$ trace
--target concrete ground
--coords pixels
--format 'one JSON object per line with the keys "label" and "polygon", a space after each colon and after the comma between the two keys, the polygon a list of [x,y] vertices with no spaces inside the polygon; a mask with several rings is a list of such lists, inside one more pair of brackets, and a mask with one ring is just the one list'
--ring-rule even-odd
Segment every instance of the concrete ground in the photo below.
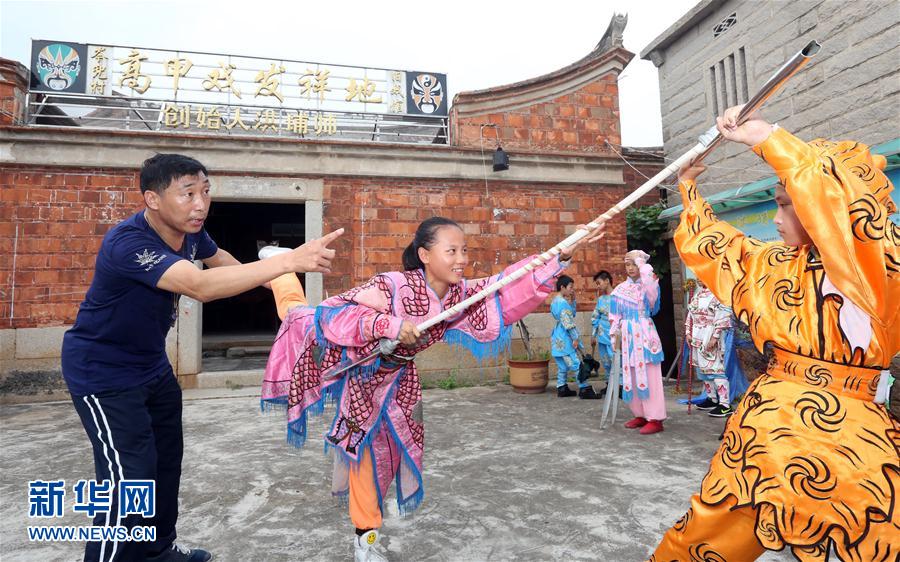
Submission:
{"label": "concrete ground", "polygon": [[[554,394],[518,395],[507,385],[496,386],[424,391],[427,439],[424,504],[410,517],[399,517],[393,497],[387,502],[382,546],[391,561],[583,560],[636,561],[646,559],[666,529],[687,509],[690,495],[698,490],[723,422],[696,411],[689,416],[671,395],[665,433],[644,437],[620,425],[629,418],[621,408],[616,428],[600,431],[600,402],[556,398]],[[324,458],[319,440],[311,440],[302,452],[284,444],[284,413],[261,414],[252,389],[186,391],[184,415],[186,449],[181,495],[180,538],[186,545],[208,547],[220,561],[352,560],[352,528],[345,512],[330,497],[330,459]],[[52,520],[54,525],[87,525],[87,517],[71,512],[71,485],[78,479],[94,478],[89,443],[70,403],[1,406],[0,415],[0,539],[2,562],[80,560],[82,544],[27,542],[29,479],[65,479],[69,488],[65,518]],[[323,418],[312,420],[312,432],[322,434],[333,409]],[[789,560],[786,554],[770,553],[759,560]]]}

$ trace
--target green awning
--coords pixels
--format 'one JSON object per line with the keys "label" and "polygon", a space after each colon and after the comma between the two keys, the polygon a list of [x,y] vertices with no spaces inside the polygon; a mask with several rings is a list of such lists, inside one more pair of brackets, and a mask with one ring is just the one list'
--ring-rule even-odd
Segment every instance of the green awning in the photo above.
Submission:
{"label": "green awning", "polygon": [[[715,212],[729,211],[774,199],[774,192],[778,182],[777,175],[743,185],[737,188],[717,193],[706,197],[706,201],[711,204]],[[870,148],[873,153],[885,155],[887,161],[887,170],[892,170],[900,167],[900,138]],[[677,219],[683,209],[681,204],[662,210],[657,220],[666,221]]]}

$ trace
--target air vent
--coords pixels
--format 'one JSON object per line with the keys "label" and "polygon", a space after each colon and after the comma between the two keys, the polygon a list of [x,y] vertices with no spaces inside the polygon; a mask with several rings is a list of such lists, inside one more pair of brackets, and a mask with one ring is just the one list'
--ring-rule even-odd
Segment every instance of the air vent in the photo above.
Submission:
{"label": "air vent", "polygon": [[713,28],[713,32],[714,38],[718,37],[727,31],[735,25],[737,21],[736,13],[732,13],[717,24]]}

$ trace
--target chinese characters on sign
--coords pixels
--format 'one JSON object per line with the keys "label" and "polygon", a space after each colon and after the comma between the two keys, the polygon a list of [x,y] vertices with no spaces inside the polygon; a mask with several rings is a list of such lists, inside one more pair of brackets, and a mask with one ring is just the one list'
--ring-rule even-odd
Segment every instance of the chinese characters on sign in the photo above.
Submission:
{"label": "chinese characters on sign", "polygon": [[362,83],[358,84],[355,79],[351,78],[347,90],[345,101],[352,101],[355,99],[364,103],[373,103],[380,104],[382,100],[381,96],[376,94],[376,88],[375,84],[371,83],[368,78],[364,79]]}
{"label": "chinese characters on sign", "polygon": [[152,79],[148,76],[141,73],[141,65],[143,61],[147,60],[147,57],[143,56],[136,50],[132,49],[130,54],[126,57],[118,61],[120,65],[125,66],[125,70],[118,81],[118,85],[130,88],[134,91],[141,94],[145,93],[150,87],[152,83]]}
{"label": "chinese characters on sign", "polygon": [[108,61],[105,47],[96,47],[91,57],[91,80],[89,93],[97,95],[105,95],[106,91],[106,85],[108,77]]}
{"label": "chinese characters on sign", "polygon": [[405,97],[403,91],[403,73],[398,71],[392,71],[390,77],[391,81],[390,94],[390,106],[389,111],[392,113],[403,113],[405,109]]}
{"label": "chinese characters on sign", "polygon": [[269,71],[259,71],[254,80],[259,84],[256,89],[256,96],[273,96],[283,103],[284,99],[279,92],[280,83],[278,76],[286,72],[285,66],[280,66],[277,70],[273,62]]}
{"label": "chinese characters on sign", "polygon": [[[79,121],[86,126],[113,126],[117,118],[125,128],[130,128],[129,121],[158,130],[191,130],[201,132],[267,135],[323,136],[354,134],[370,139],[382,134],[421,136],[424,142],[433,142],[439,122],[420,118],[447,118],[448,110],[445,74],[322,64],[310,62],[140,48],[127,46],[94,45],[49,41],[33,41],[31,92],[57,95],[50,103],[75,107],[76,101],[67,102],[66,93],[80,99]],[[124,108],[117,113],[109,111]]]}
{"label": "chinese characters on sign", "polygon": [[306,73],[302,75],[298,82],[302,89],[300,93],[310,99],[313,93],[317,95],[320,101],[324,101],[325,97],[325,93],[332,90],[326,86],[331,72],[327,70],[319,71],[314,71],[308,68]]}
{"label": "chinese characters on sign", "polygon": [[[284,132],[304,136],[310,133],[310,111],[278,111],[270,109],[252,112],[254,116],[245,117],[240,106],[230,108],[230,117],[227,108],[224,116],[218,107],[209,108],[201,106],[195,107],[188,105],[166,104],[163,111],[163,123],[165,127],[212,131],[217,131],[222,129],[231,130],[237,127],[245,131],[255,130],[260,131]],[[313,131],[316,136],[333,135],[337,133],[337,115],[321,112],[313,112],[314,127]]]}
{"label": "chinese characters on sign", "polygon": [[[215,88],[219,91],[231,92],[240,99],[241,97],[241,92],[235,84],[232,74],[236,67],[232,64],[226,65],[219,61],[219,69],[215,69],[210,72],[207,79],[202,82],[203,87],[207,92]],[[224,81],[224,84],[220,83]]]}
{"label": "chinese characters on sign", "polygon": [[187,59],[169,59],[165,61],[166,76],[173,76],[174,92],[178,92],[179,78],[186,75],[193,65],[191,61]]}

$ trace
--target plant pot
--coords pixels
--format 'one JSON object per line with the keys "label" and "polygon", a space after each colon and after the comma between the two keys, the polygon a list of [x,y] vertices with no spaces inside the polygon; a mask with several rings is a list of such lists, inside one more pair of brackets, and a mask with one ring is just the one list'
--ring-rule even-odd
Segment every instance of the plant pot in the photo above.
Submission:
{"label": "plant pot", "polygon": [[526,394],[535,394],[544,392],[548,383],[549,377],[549,370],[548,368],[549,360],[545,359],[533,360],[508,360],[509,374],[509,381],[515,392]]}

